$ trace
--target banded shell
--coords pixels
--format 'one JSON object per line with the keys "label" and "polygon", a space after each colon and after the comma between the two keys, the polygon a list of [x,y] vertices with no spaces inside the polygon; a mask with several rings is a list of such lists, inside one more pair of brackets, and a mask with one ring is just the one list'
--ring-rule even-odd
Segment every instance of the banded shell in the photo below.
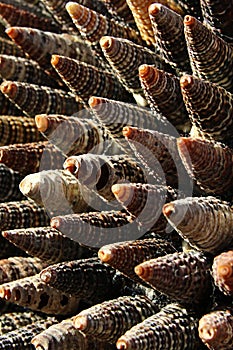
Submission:
{"label": "banded shell", "polygon": [[45,227],[35,227],[24,229],[18,229],[5,231],[2,233],[4,238],[5,238],[24,251],[25,251],[30,255],[37,257],[41,260],[51,264],[74,259],[80,259],[90,257],[93,253],[93,251],[86,247],[81,245],[77,242],[70,239],[55,229],[49,226]]}
{"label": "banded shell", "polygon": [[215,256],[212,267],[212,274],[214,281],[215,284],[224,294],[232,296],[233,294],[233,273],[232,269],[233,263],[233,253],[232,249],[222,253],[216,256]]}

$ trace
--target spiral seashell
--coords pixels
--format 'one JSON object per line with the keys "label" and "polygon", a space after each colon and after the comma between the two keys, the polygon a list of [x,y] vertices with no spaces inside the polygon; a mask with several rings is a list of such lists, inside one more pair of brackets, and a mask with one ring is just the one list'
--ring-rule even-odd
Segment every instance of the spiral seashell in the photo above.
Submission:
{"label": "spiral seashell", "polygon": [[177,13],[171,10],[165,6],[161,4],[152,2],[152,4],[149,8],[149,13],[152,26],[156,43],[156,44],[161,55],[164,59],[166,61],[181,74],[184,72],[190,73],[191,71],[187,49],[183,30],[184,26],[182,17]]}
{"label": "spiral seashell", "polygon": [[0,287],[0,292],[1,298],[6,299],[6,300],[31,309],[32,310],[41,311],[47,314],[54,314],[68,315],[76,312],[78,308],[79,302],[77,298],[49,286],[41,281],[39,275],[35,275],[33,276],[27,277],[14,281],[2,284]]}
{"label": "spiral seashell", "polygon": [[[226,295],[228,295],[232,296],[233,294],[233,269],[232,271],[233,263],[233,253],[232,249],[222,253],[216,256],[215,256],[212,267],[212,274],[214,281],[215,285]],[[226,249],[228,248],[227,246]]]}
{"label": "spiral seashell", "polygon": [[233,107],[232,106],[232,95],[223,88],[207,81],[196,78],[192,76],[184,75],[180,80],[181,90],[186,108],[189,113],[192,124],[198,128],[204,137],[227,143],[231,139]]}
{"label": "spiral seashell", "polygon": [[209,259],[201,252],[191,251],[187,253],[181,252],[177,252],[146,261],[135,267],[136,274],[143,280],[148,283],[154,288],[180,302],[188,304],[196,305],[201,303],[205,300],[207,300],[212,289],[210,273],[210,267],[211,267]]}
{"label": "spiral seashell", "polygon": [[[88,336],[90,336],[98,340],[113,343],[126,331],[136,324],[142,321],[156,312],[158,312],[158,307],[151,302],[151,300],[143,296],[138,296],[132,297],[124,296],[116,299],[103,302],[80,312],[80,313],[73,317],[73,323],[76,329],[81,331]],[[121,322],[124,318],[125,322]]]}
{"label": "spiral seashell", "polygon": [[40,17],[28,11],[17,8],[17,7],[10,4],[1,3],[0,6],[0,14],[1,18],[3,21],[3,23],[6,23],[6,27],[18,26],[21,27],[30,27],[35,28],[46,31],[46,30],[52,32],[58,33],[62,32],[58,25],[56,25],[54,21],[51,19],[47,17]]}
{"label": "spiral seashell", "polygon": [[102,262],[106,263],[115,268],[128,277],[136,281],[137,282],[141,281],[134,271],[134,267],[144,261],[161,256],[175,252],[176,250],[171,243],[162,238],[157,237],[153,239],[145,239],[132,241],[128,241],[106,245],[100,248],[98,255]]}
{"label": "spiral seashell", "polygon": [[194,349],[198,348],[199,342],[197,331],[198,324],[197,317],[190,312],[186,308],[174,303],[175,304],[169,304],[162,308],[161,311],[149,317],[142,322],[134,326],[118,339],[116,346],[118,350],[141,350],[145,348],[148,350],[181,350],[187,348],[194,350]]}
{"label": "spiral seashell", "polygon": [[44,113],[59,114],[71,115],[83,109],[83,105],[81,103],[77,102],[75,96],[72,94],[59,89],[55,89],[45,86],[41,86],[22,82],[18,82],[4,81],[0,86],[1,91],[24,112],[29,116],[33,117],[37,114]]}
{"label": "spiral seashell", "polygon": [[59,88],[58,83],[51,77],[42,70],[37,63],[31,60],[22,57],[18,57],[9,55],[0,55],[0,74],[2,78],[6,80],[17,81],[27,82],[28,83],[49,86],[53,88]]}
{"label": "spiral seashell", "polygon": [[131,40],[137,44],[142,44],[142,40],[136,31],[130,27],[118,22],[113,19],[109,19],[101,14],[86,7],[78,3],[72,2],[67,2],[66,8],[74,23],[83,38],[85,42],[92,46],[95,51],[101,55],[101,51],[99,45],[99,41],[102,37],[107,35],[125,38]]}
{"label": "spiral seashell", "polygon": [[44,208],[43,208],[32,201],[28,200],[23,200],[21,201],[16,201],[1,203],[0,206],[0,216],[1,220],[0,223],[0,227],[1,231],[5,230],[9,230],[15,228],[15,227],[20,228],[25,228],[33,226],[35,227],[40,226],[45,226],[49,224],[49,219]]}
{"label": "spiral seashell", "polygon": [[130,100],[130,95],[118,81],[116,77],[112,73],[104,72],[104,71],[80,61],[73,60],[63,56],[53,55],[51,62],[53,66],[72,92],[79,97],[81,101],[88,102],[89,98],[93,95],[109,96],[110,98],[117,99]]}
{"label": "spiral seashell", "polygon": [[166,64],[159,55],[148,49],[140,45],[137,45],[131,41],[127,40],[128,39],[117,38],[110,36],[105,36],[100,39],[100,45],[104,55],[118,78],[128,91],[134,94],[142,94],[142,90],[139,79],[138,74],[138,69],[141,64],[153,64],[162,69],[169,69]]}
{"label": "spiral seashell", "polygon": [[165,186],[137,183],[120,183],[112,186],[112,190],[117,199],[123,206],[123,207],[133,215],[141,228],[145,232],[149,230],[158,233],[165,233],[167,223],[162,213],[162,207],[166,201],[173,200],[177,197],[177,193],[173,190]]}
{"label": "spiral seashell", "polygon": [[70,239],[57,230],[49,226],[47,227],[34,227],[26,229],[17,229],[5,231],[2,234],[4,238],[5,238],[24,251],[25,251],[30,255],[37,257],[41,260],[51,264],[69,260],[70,259],[81,259],[90,257],[93,253],[93,250],[81,245],[77,242]]}
{"label": "spiral seashell", "polygon": [[128,145],[125,141],[122,132],[123,127],[128,126],[132,126],[150,129],[154,127],[155,130],[161,131],[166,130],[167,122],[162,118],[158,115],[154,115],[151,111],[145,108],[131,104],[107,99],[107,98],[92,96],[89,100],[89,104],[94,113],[101,123],[102,123],[109,133],[117,142],[124,151],[128,152]]}
{"label": "spiral seashell", "polygon": [[192,68],[193,74],[201,79],[217,84],[229,91],[233,93],[233,64],[232,62],[233,48],[221,38],[214,34],[212,30],[208,28],[195,18],[187,15],[184,20],[184,32],[190,59],[190,63]]}
{"label": "spiral seashell", "polygon": [[45,269],[40,273],[40,277],[43,282],[51,287],[56,288],[65,293],[71,294],[71,295],[81,299],[91,304],[105,300],[106,296],[114,296],[119,295],[120,291],[115,289],[114,288],[114,282],[113,277],[117,272],[109,266],[99,261],[96,257],[87,259],[71,261],[54,265],[51,266]]}
{"label": "spiral seashell", "polygon": [[179,78],[156,67],[144,64],[139,67],[139,76],[142,87],[147,100],[149,104],[151,109],[157,113],[163,115],[170,122],[179,130],[188,131],[190,123],[188,113],[185,106],[182,96],[180,86]]}
{"label": "spiral seashell", "polygon": [[232,236],[233,210],[229,203],[220,200],[214,197],[188,197],[165,204],[163,208],[163,213],[170,223],[184,239],[188,241],[190,245],[200,250],[213,254],[219,253],[233,244]]}
{"label": "spiral seashell", "polygon": [[22,116],[22,110],[20,109],[12,102],[0,91],[0,111],[1,115],[19,116]]}
{"label": "spiral seashell", "polygon": [[207,314],[202,317],[199,321],[199,325],[198,329],[200,338],[203,342],[209,349],[218,350],[225,350],[230,349],[233,345],[233,319],[232,312],[229,308],[225,310],[217,310]]}
{"label": "spiral seashell", "polygon": [[204,190],[206,194],[219,195],[226,199],[232,199],[232,180],[233,176],[232,159],[232,149],[223,144],[218,143],[196,138],[179,138],[177,141],[179,153],[184,165],[191,177],[195,179],[198,185]]}
{"label": "spiral seashell", "polygon": [[106,211],[102,210],[101,212],[93,212],[78,214],[63,215],[61,216],[53,217],[51,221],[51,226],[71,238],[77,240],[81,243],[93,247],[100,248],[104,244],[112,243],[118,241],[124,241],[128,239],[132,239],[136,237],[140,237],[142,234],[139,230],[138,225],[134,221],[135,218],[130,214],[124,211],[118,211],[114,210]]}
{"label": "spiral seashell", "polygon": [[36,127],[34,119],[30,117],[25,116],[19,117],[21,116],[6,116],[0,115],[0,146],[11,145],[9,144],[25,143],[41,141],[42,137]]}
{"label": "spiral seashell", "polygon": [[51,144],[46,141],[41,141],[41,142],[18,144],[9,145],[0,147],[0,163],[3,163],[14,171],[18,171],[20,175],[25,175],[36,172],[40,170],[55,169],[61,168],[64,161],[65,156],[52,144]]}

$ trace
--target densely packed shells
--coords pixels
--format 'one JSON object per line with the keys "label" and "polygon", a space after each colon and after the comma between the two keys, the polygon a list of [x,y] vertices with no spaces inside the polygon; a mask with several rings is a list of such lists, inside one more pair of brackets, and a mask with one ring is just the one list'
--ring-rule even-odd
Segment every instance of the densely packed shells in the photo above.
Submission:
{"label": "densely packed shells", "polygon": [[80,0],[73,2],[66,0],[1,0],[0,6],[0,167],[0,240],[0,349],[49,350],[195,350],[199,349],[231,350],[233,345],[233,169],[233,0],[185,0]]}

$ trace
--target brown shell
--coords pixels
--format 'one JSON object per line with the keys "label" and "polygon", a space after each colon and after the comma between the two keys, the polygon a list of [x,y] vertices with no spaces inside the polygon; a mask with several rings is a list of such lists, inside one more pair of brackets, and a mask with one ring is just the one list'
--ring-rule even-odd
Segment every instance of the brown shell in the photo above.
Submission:
{"label": "brown shell", "polygon": [[40,141],[43,137],[39,132],[36,127],[35,121],[33,118],[25,116],[8,116],[0,115],[0,146],[20,143],[24,143]]}
{"label": "brown shell", "polygon": [[161,55],[171,66],[177,70],[178,74],[182,74],[184,72],[191,72],[188,53],[185,40],[183,20],[181,16],[167,7],[161,4],[152,2],[152,4],[149,8],[149,14],[152,26],[157,47]]}
{"label": "brown shell", "polygon": [[53,217],[51,221],[51,226],[57,229],[69,237],[76,240],[82,244],[92,247],[101,247],[102,245],[120,241],[124,241],[128,239],[136,239],[146,232],[140,233],[138,226],[134,221],[135,218],[127,212],[114,210],[108,211],[104,211],[100,206],[100,212],[92,212],[79,214],[75,214]]}
{"label": "brown shell", "polygon": [[64,154],[53,145],[44,140],[40,142],[17,144],[9,145],[0,147],[0,163],[3,163],[7,166],[15,171],[18,171],[21,175],[25,175],[36,172],[40,170],[52,169],[56,169],[61,168],[65,158]]}
{"label": "brown shell", "polygon": [[93,253],[93,251],[86,247],[81,245],[77,242],[67,237],[60,232],[53,228],[49,226],[47,227],[34,227],[26,229],[16,229],[3,232],[3,236],[8,240],[21,249],[31,255],[39,258],[47,263],[56,263],[73,259],[80,259],[90,257]]}
{"label": "brown shell", "polygon": [[186,253],[181,252],[170,254],[146,261],[135,267],[135,271],[140,278],[151,285],[154,288],[178,301],[185,303],[198,304],[203,302],[203,300],[208,300],[212,287],[212,283],[210,275],[210,262],[203,253],[199,253],[194,251],[190,251]]}
{"label": "brown shell", "polygon": [[213,254],[220,252],[229,247],[233,246],[232,228],[233,222],[233,209],[229,203],[220,200],[214,197],[186,197],[186,198],[174,201],[165,205],[163,209],[164,214],[170,223],[184,239],[188,241],[190,245],[200,250]]}
{"label": "brown shell", "polygon": [[215,255],[214,261],[212,267],[212,274],[214,281],[215,285],[226,295],[228,295],[232,296],[233,294],[233,253],[232,249],[222,253],[216,256]]}
{"label": "brown shell", "polygon": [[209,349],[216,350],[227,350],[233,347],[233,321],[232,310],[225,309],[227,310],[217,310],[210,313],[204,315],[199,321],[199,327],[198,329],[200,338],[203,342]]}
{"label": "brown shell", "polygon": [[151,302],[151,300],[143,296],[136,296],[134,297],[125,296],[115,299],[103,302],[80,312],[79,314],[73,317],[73,322],[74,326],[85,334],[101,341],[107,341],[105,342],[115,343],[118,338],[126,331],[136,324],[141,322],[154,313],[158,311],[158,307]]}
{"label": "brown shell", "polygon": [[0,292],[1,298],[19,305],[25,307],[48,314],[67,315],[77,312],[78,307],[79,303],[79,299],[49,286],[45,283],[41,281],[39,275],[35,275],[28,277],[24,278],[14,281],[2,284],[0,287]]}
{"label": "brown shell", "polygon": [[172,244],[167,241],[163,238],[155,238],[153,239],[147,239],[131,241],[127,241],[118,243],[114,243],[101,247],[98,253],[99,258],[104,262],[117,269],[128,277],[140,283],[141,283],[141,279],[138,277],[134,271],[134,267],[144,261],[171,253],[173,253],[176,251]]}
{"label": "brown shell", "polygon": [[55,89],[45,86],[40,86],[38,85],[15,81],[4,81],[0,87],[1,91],[14,103],[26,114],[33,117],[37,114],[44,113],[54,113],[54,114],[58,113],[67,115],[71,115],[83,109],[83,104],[77,102],[75,96],[72,94],[59,89]]}
{"label": "brown shell", "polygon": [[196,317],[187,309],[178,304],[169,304],[161,309],[161,311],[149,317],[142,322],[134,326],[118,339],[116,346],[118,350],[138,350],[143,348],[148,350],[152,350],[156,349],[160,350],[183,349],[199,349],[199,342],[197,334],[198,321]]}
{"label": "brown shell", "polygon": [[190,59],[190,63],[192,68],[193,74],[201,79],[217,84],[229,91],[233,93],[233,64],[232,60],[233,54],[233,47],[227,43],[222,39],[213,33],[211,29],[207,28],[204,24],[193,17],[187,15],[184,20],[184,30]]}
{"label": "brown shell", "polygon": [[33,226],[35,227],[48,225],[49,221],[49,218],[46,213],[45,209],[38,205],[32,201],[27,200],[18,201],[6,202],[0,203],[0,229],[1,231],[5,230],[9,230],[15,228],[24,228]]}

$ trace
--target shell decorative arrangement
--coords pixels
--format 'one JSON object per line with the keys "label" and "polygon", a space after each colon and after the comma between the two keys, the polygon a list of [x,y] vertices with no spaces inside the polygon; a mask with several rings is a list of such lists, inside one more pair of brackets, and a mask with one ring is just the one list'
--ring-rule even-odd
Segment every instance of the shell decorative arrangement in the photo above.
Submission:
{"label": "shell decorative arrangement", "polygon": [[233,0],[76,0],[0,0],[0,350],[233,350]]}

